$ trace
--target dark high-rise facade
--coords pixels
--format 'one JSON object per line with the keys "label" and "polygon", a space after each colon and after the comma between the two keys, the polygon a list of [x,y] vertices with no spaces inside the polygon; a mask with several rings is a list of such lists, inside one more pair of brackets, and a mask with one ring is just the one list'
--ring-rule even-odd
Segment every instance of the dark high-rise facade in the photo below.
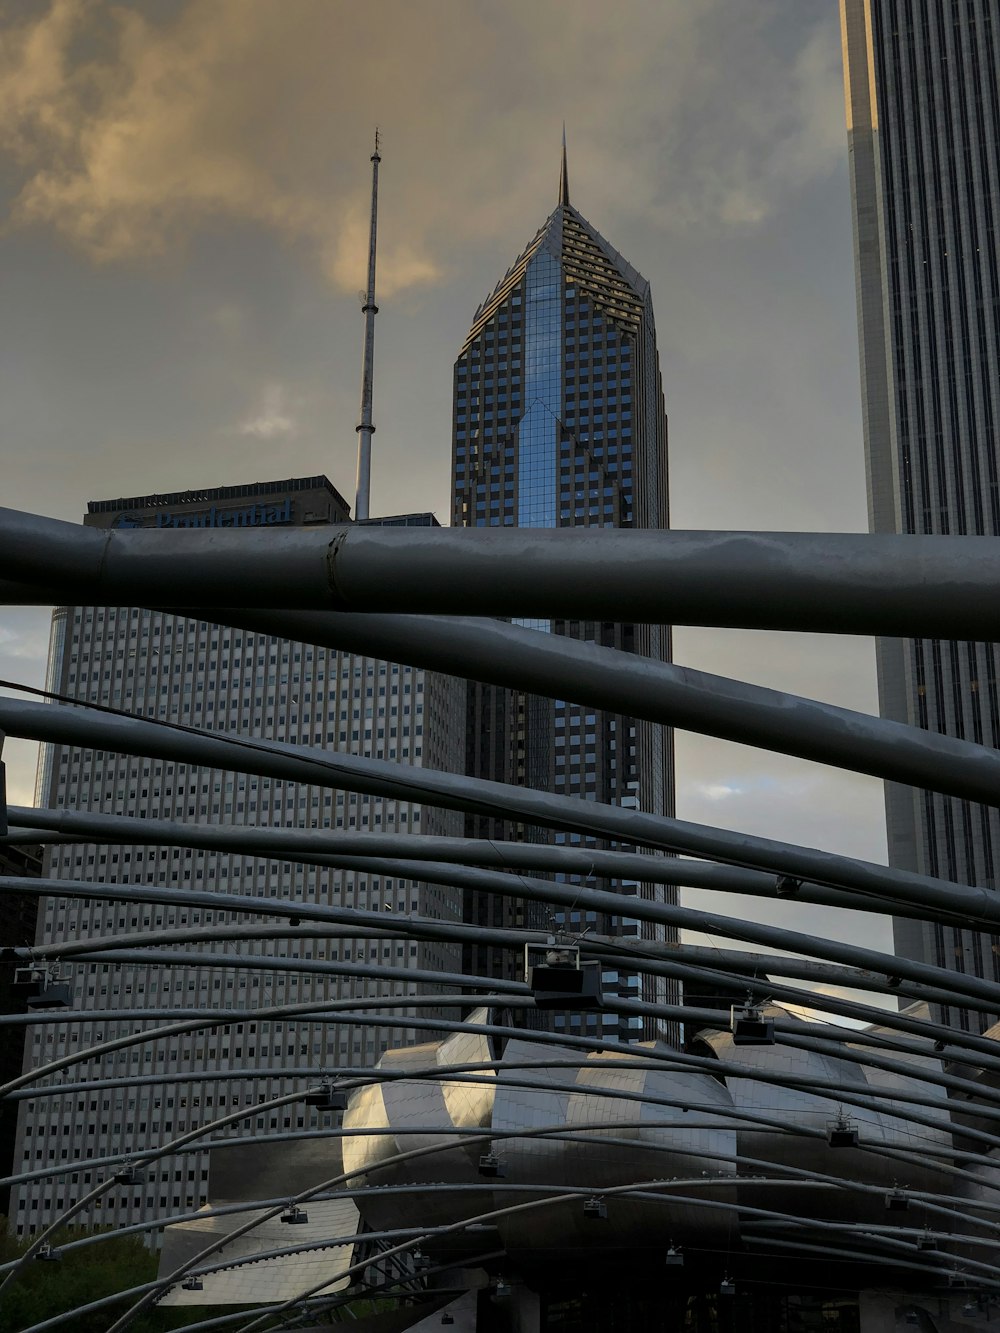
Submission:
{"label": "dark high-rise facade", "polygon": [[[649,284],[570,204],[564,154],[558,206],[479,309],[455,365],[453,429],[453,524],[463,526],[575,527],[668,527],[667,428]],[[472,685],[469,692],[468,771],[588,800],[662,813],[673,809],[672,739],[668,731],[624,715]],[[530,627],[665,660],[670,654],[669,630],[662,626],[565,621],[529,622]],[[553,914],[559,928],[639,935],[639,923],[601,919],[590,911]],[[470,896],[466,918],[489,926],[517,921],[517,908],[511,902]],[[465,951],[469,972],[498,975],[511,969],[511,960],[482,945]],[[534,830],[473,818],[468,831],[481,836],[531,838]],[[647,1034],[639,1019],[622,1021],[607,1015],[588,1026],[630,1037]],[[637,995],[638,978],[626,971],[605,981],[624,995]],[[651,896],[665,891],[632,881],[610,885],[625,895]]]}
{"label": "dark high-rise facade", "polygon": [[[0,897],[0,930],[5,947],[30,946],[35,942],[38,902],[37,894],[5,890]],[[0,876],[39,877],[42,869],[41,846],[0,844]],[[23,1067],[27,1028],[19,1026],[0,1026],[0,1079],[5,1083],[19,1076]],[[19,1102],[4,1099],[0,1106],[0,1175],[8,1177],[14,1174],[16,1158],[15,1145]],[[12,961],[0,962],[0,1014],[25,1013],[27,1008],[23,994],[15,988],[16,963]],[[9,1216],[10,1186],[0,1188],[0,1216]]]}
{"label": "dark high-rise facade", "polygon": [[[54,1219],[72,1191],[86,1192],[102,1170],[88,1161],[140,1155],[205,1122],[293,1087],[303,1071],[373,1065],[385,1046],[414,1041],[405,998],[427,987],[404,976],[385,982],[352,974],[354,965],[370,962],[424,972],[458,972],[460,951],[450,943],[277,938],[260,951],[273,962],[256,968],[252,946],[238,967],[220,965],[213,945],[181,947],[179,962],[68,963],[62,977],[71,986],[74,1009],[92,1012],[95,1021],[34,1027],[27,1041],[26,1065],[35,1069],[94,1042],[136,1030],[135,1011],[226,1007],[243,1013],[269,1004],[392,994],[398,1006],[394,1026],[244,1021],[110,1053],[100,1073],[128,1082],[85,1098],[69,1094],[19,1102],[18,1170],[48,1172],[15,1190],[13,1216],[18,1232],[34,1233]],[[424,669],[141,607],[69,606],[54,612],[47,684],[60,695],[204,733],[263,738],[322,753],[346,753],[432,769],[461,770],[463,701],[458,683]],[[62,881],[139,885],[174,894],[191,888],[216,894],[218,905],[48,896],[39,907],[36,941],[40,947],[55,941],[216,927],[248,914],[226,909],[226,895],[410,912],[457,921],[463,905],[456,889],[374,873],[334,870],[245,853],[166,845],[57,843],[46,848],[44,875]],[[197,825],[458,834],[462,817],[426,805],[148,757],[119,755],[66,744],[43,747],[38,784],[39,804]],[[341,525],[350,522],[347,504],[324,476],[90,502],[85,522],[89,527],[180,529]],[[83,1215],[83,1226],[123,1224],[199,1206],[207,1184],[207,1156],[166,1156],[148,1175],[143,1189],[108,1194]],[[247,1132],[295,1132],[308,1124],[306,1107],[287,1106],[246,1120]],[[431,526],[432,514],[367,519],[369,524]],[[344,975],[313,968],[320,959],[348,964]],[[172,1076],[169,1088],[149,1081],[153,1074]]]}
{"label": "dark high-rise facade", "polygon": [[[1000,3],[988,0],[841,0],[857,281],[863,405],[871,530],[883,533],[1000,535],[1000,464],[997,429],[1000,412],[1000,285],[997,221],[1000,211]],[[999,651],[997,644],[887,639],[877,645],[882,715],[992,747],[1000,746]],[[1000,809],[889,783],[886,795],[890,863],[967,884],[996,888],[1000,853]],[[896,920],[897,953],[1000,981],[999,938],[951,926]],[[946,1022],[979,1026],[986,1017],[944,1010]]]}

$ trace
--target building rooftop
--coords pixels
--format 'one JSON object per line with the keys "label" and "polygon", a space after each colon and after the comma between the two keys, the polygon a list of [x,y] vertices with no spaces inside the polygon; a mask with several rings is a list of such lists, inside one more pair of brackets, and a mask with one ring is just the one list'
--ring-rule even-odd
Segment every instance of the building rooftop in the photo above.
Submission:
{"label": "building rooftop", "polygon": [[144,508],[170,508],[182,505],[246,499],[255,499],[278,494],[321,490],[326,492],[349,513],[350,506],[325,475],[257,482],[242,485],[212,487],[143,496],[88,501],[88,514],[115,512],[123,509]]}

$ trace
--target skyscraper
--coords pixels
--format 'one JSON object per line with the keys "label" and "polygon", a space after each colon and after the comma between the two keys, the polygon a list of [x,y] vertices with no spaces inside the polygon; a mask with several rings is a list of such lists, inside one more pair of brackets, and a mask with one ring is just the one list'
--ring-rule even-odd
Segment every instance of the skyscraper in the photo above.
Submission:
{"label": "skyscraper", "polygon": [[[38,897],[34,894],[5,891],[0,898],[0,927],[3,939],[11,945],[29,945],[34,943],[37,917]],[[39,877],[42,866],[40,846],[13,845],[0,843],[0,876]],[[0,1029],[0,1078],[5,1083],[19,1075],[24,1063],[26,1028],[5,1026]],[[0,1174],[7,1177],[13,1174],[18,1160],[16,1152],[17,1103],[6,1099],[0,1106]],[[15,984],[16,965],[12,962],[0,962],[0,1014],[24,1013],[27,1007],[24,995],[19,992]],[[0,1214],[9,1215],[9,1186],[0,1189]]]}
{"label": "skyscraper", "polygon": [[[841,0],[870,526],[877,533],[1000,535],[1000,463],[996,428],[1000,414],[1000,86],[1000,7],[995,0]],[[877,646],[880,707],[885,717],[995,747],[1000,746],[999,652],[997,644],[884,639]],[[1000,810],[888,783],[886,801],[890,864],[995,890],[1000,856]],[[893,923],[897,953],[1000,981],[999,938],[957,928],[899,919]],[[945,1008],[944,1021],[979,1026],[987,1018]]]}
{"label": "skyscraper", "polygon": [[[71,964],[62,975],[73,987],[73,1008],[94,1011],[94,1022],[33,1029],[26,1063],[32,1067],[136,1028],[135,1010],[184,1007],[245,1009],[301,1001],[394,994],[401,1001],[393,1027],[250,1021],[118,1051],[100,1065],[100,1077],[131,1080],[129,1085],[20,1102],[18,1166],[23,1171],[66,1168],[15,1191],[14,1216],[19,1231],[35,1231],[107,1173],[87,1160],[135,1155],[234,1109],[306,1084],[309,1071],[373,1064],[385,1046],[408,1042],[406,996],[429,987],[412,980],[395,983],[322,972],[322,959],[458,973],[461,951],[449,943],[351,940],[277,938],[262,945],[207,944],[206,950],[287,957],[287,968],[221,966],[191,958],[195,945],[176,946],[187,958],[173,966],[129,962]],[[462,715],[457,683],[419,669],[145,608],[61,607],[54,614],[47,685],[60,694],[164,722],[455,771],[462,767]],[[44,874],[59,879],[215,891],[219,908],[47,897],[39,914],[37,942],[119,936],[150,930],[225,924],[225,893],[461,918],[460,893],[439,886],[243,855],[166,846],[67,844],[48,848]],[[461,817],[412,803],[159,760],[50,745],[42,753],[38,785],[41,804],[197,824],[458,833]],[[100,527],[273,527],[350,522],[346,503],[325,476],[92,502],[84,523]],[[168,1157],[149,1171],[141,1188],[113,1192],[80,1221],[84,1225],[131,1222],[179,1213],[203,1202],[208,1157]],[[301,1128],[315,1113],[297,1104],[244,1121],[244,1133]],[[372,523],[431,525],[432,515],[367,520]],[[167,1086],[142,1080],[153,1073],[169,1077]]]}
{"label": "skyscraper", "polygon": [[[557,207],[478,310],[454,368],[453,459],[453,524],[460,526],[570,527],[574,526],[668,527],[667,427],[649,284],[571,205],[564,143]],[[471,773],[660,814],[673,808],[672,739],[663,729],[628,716],[470,685],[467,766]],[[530,623],[531,627],[660,659],[670,658],[670,632],[662,626],[562,621]],[[613,923],[587,911],[554,915],[568,931],[639,932],[636,923]],[[466,917],[484,924],[509,924],[517,912],[510,902],[469,897]],[[511,961],[487,948],[475,946],[465,954],[467,971],[500,975]],[[497,837],[531,837],[533,831],[473,818],[468,832]],[[664,892],[635,882],[612,885],[625,895]],[[625,995],[636,995],[637,977],[606,978]],[[623,1022],[621,1035],[636,1037],[644,1032],[640,1019]]]}

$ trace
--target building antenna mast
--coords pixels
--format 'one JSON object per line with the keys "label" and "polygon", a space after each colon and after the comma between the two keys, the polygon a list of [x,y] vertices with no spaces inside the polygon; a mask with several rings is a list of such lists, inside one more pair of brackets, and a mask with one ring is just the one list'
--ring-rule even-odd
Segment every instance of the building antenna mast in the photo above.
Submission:
{"label": "building antenna mast", "polygon": [[375,428],[372,421],[374,342],[374,321],[378,310],[375,299],[378,176],[380,160],[380,134],[376,127],[374,152],[371,156],[372,168],[372,187],[367,287],[362,308],[365,320],[360,422],[356,428],[358,435],[357,484],[354,519],[361,520],[369,518],[371,479],[371,443]]}

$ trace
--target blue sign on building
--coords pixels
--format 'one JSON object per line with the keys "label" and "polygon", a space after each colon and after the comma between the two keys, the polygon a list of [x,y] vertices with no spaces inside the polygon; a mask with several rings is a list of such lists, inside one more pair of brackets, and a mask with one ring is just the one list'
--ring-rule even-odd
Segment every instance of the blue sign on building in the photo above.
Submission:
{"label": "blue sign on building", "polygon": [[265,504],[255,503],[240,509],[219,509],[213,506],[206,511],[194,512],[182,511],[178,513],[160,511],[153,515],[136,516],[132,513],[124,512],[116,518],[114,526],[119,529],[144,527],[167,528],[201,528],[252,527],[291,524],[293,520],[290,498],[278,504]]}

